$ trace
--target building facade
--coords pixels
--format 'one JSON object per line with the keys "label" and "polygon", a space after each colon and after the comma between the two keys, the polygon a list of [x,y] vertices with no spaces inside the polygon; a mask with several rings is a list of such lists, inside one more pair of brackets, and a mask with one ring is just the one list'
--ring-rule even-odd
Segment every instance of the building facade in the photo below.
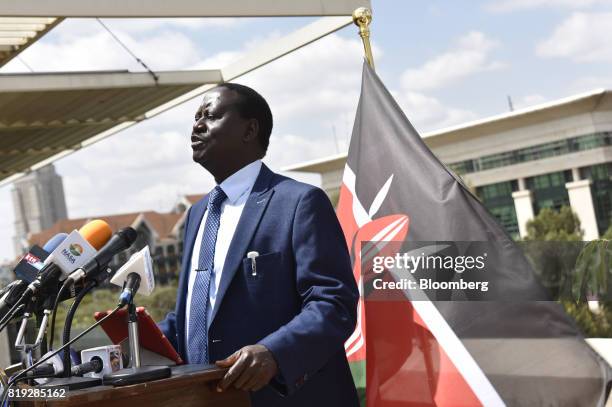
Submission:
{"label": "building facade", "polygon": [[[526,236],[526,223],[544,208],[558,209],[567,204],[579,217],[585,240],[592,240],[603,234],[610,226],[612,215],[612,91],[599,90],[592,92],[430,133],[423,134],[424,141],[439,159],[459,175],[511,235],[516,238]],[[284,170],[320,173],[322,178],[322,186],[333,201],[337,200],[346,158],[345,154],[290,167]]]}
{"label": "building facade", "polygon": [[67,213],[62,178],[57,174],[53,165],[49,165],[30,173],[15,182],[12,191],[12,196],[15,219],[15,235],[13,239],[15,254],[20,256],[28,249],[27,242],[28,235],[40,232],[50,227],[59,220],[67,218]]}

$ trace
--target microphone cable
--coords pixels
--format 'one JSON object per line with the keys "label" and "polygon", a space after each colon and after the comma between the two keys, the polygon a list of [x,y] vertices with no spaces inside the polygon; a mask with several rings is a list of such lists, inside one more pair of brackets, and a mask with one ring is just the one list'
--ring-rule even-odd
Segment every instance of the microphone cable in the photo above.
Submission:
{"label": "microphone cable", "polygon": [[[92,281],[83,288],[76,297],[71,306],[66,316],[64,324],[63,339],[63,344],[66,344],[70,339],[71,325],[75,314],[78,307],[83,299],[93,288],[97,287],[97,281]],[[71,377],[71,365],[70,352],[68,351],[63,354],[64,377]]]}
{"label": "microphone cable", "polygon": [[65,290],[70,286],[72,282],[70,279],[66,279],[62,285],[55,299],[52,311],[52,315],[51,319],[50,328],[49,349],[52,350],[53,348],[54,341],[55,325],[57,308],[58,308],[60,300]]}

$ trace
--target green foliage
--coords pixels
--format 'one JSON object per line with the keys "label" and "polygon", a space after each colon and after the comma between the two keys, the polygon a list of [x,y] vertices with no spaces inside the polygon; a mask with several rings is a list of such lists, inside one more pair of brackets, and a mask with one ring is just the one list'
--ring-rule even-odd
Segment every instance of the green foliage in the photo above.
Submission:
{"label": "green foliage", "polygon": [[603,299],[612,298],[612,284],[610,284],[610,272],[612,268],[612,245],[609,240],[601,240],[590,241],[580,253],[576,261],[575,268],[572,277],[572,297],[578,302],[584,303],[591,298],[599,298]]}
{"label": "green foliage", "polygon": [[[591,298],[612,299],[612,281],[610,273],[612,262],[612,246],[609,241],[612,237],[612,226],[604,235],[602,239],[589,242],[582,248],[570,270],[566,270],[568,259],[574,257],[576,253],[570,253],[578,246],[570,245],[545,245],[540,242],[581,242],[583,235],[578,217],[569,207],[562,207],[559,212],[543,208],[536,217],[527,223],[527,235],[524,240],[532,242],[530,250],[537,254],[531,257],[544,273],[540,277],[553,286],[557,285],[557,293],[563,298],[573,298],[574,302],[566,299],[561,302],[567,313],[573,317],[586,337],[612,337],[612,301],[600,301],[594,310],[590,309],[587,301]],[[566,276],[572,277],[566,280]]]}
{"label": "green foliage", "polygon": [[564,206],[557,212],[548,208],[542,209],[539,214],[527,223],[527,235],[524,240],[531,241],[582,241],[583,233],[580,227],[580,222],[578,216],[572,211],[570,207]]}
{"label": "green foliage", "polygon": [[[599,239],[588,243],[578,256],[572,278],[572,295],[575,301],[566,301],[562,303],[567,313],[573,317],[586,337],[599,337],[612,338],[612,284],[610,284],[610,275],[612,267],[612,245],[609,240]],[[593,298],[604,299],[595,303],[594,309],[590,309],[587,301]]]}
{"label": "green foliage", "polygon": [[612,337],[612,328],[611,324],[612,318],[612,309],[608,306],[601,307],[598,312],[591,311],[586,303],[575,303],[571,301],[564,301],[562,304],[566,312],[573,317],[577,325],[579,326],[585,337]]}
{"label": "green foliage", "polygon": [[610,226],[607,230],[602,237],[602,239],[608,240],[612,240],[612,225],[610,225]]}

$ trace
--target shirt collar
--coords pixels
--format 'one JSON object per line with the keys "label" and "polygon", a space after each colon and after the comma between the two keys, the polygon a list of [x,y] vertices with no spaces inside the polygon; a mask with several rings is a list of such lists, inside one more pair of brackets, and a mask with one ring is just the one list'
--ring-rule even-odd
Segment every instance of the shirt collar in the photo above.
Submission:
{"label": "shirt collar", "polygon": [[243,167],[227,178],[219,185],[228,197],[228,201],[232,204],[236,203],[240,197],[249,192],[252,188],[260,171],[262,163],[259,159]]}

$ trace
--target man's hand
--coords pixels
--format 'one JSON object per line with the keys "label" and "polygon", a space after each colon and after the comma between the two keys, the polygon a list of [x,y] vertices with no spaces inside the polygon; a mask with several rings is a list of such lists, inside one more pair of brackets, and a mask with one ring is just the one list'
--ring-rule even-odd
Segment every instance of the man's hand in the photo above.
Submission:
{"label": "man's hand", "polygon": [[217,391],[224,391],[231,385],[241,390],[252,391],[256,391],[264,387],[278,373],[278,367],[271,352],[263,345],[257,344],[243,347],[225,359],[215,362],[218,367],[231,367],[228,371],[217,387]]}

